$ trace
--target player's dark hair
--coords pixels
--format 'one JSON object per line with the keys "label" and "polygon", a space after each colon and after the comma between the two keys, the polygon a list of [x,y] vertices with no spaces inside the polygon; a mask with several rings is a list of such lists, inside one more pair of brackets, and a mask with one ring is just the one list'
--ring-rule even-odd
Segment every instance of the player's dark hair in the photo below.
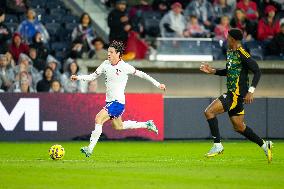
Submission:
{"label": "player's dark hair", "polygon": [[124,43],[122,41],[118,41],[114,40],[115,41],[112,41],[109,47],[113,47],[115,50],[117,54],[119,51],[120,55],[121,56],[122,56],[124,52],[125,48],[124,50]]}

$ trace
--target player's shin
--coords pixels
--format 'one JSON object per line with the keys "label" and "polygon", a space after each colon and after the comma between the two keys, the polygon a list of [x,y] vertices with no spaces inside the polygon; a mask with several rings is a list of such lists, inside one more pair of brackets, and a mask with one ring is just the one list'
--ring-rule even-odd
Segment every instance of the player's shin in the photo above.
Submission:
{"label": "player's shin", "polygon": [[143,128],[147,128],[147,124],[146,123],[148,122],[140,122],[128,120],[129,121],[124,121],[123,124],[123,129],[132,129]]}
{"label": "player's shin", "polygon": [[220,143],[220,135],[218,125],[218,121],[216,117],[212,118],[207,120],[208,122],[212,137],[213,137],[214,141],[214,143]]}
{"label": "player's shin", "polygon": [[263,139],[262,139],[255,133],[254,132],[252,129],[247,126],[246,126],[245,130],[243,132],[239,131],[240,134],[244,136],[251,141],[257,144],[261,147],[264,143]]}
{"label": "player's shin", "polygon": [[88,147],[90,152],[92,153],[93,150],[102,132],[102,125],[100,124],[96,124],[95,126],[95,130],[93,131],[92,132],[90,139],[90,143]]}

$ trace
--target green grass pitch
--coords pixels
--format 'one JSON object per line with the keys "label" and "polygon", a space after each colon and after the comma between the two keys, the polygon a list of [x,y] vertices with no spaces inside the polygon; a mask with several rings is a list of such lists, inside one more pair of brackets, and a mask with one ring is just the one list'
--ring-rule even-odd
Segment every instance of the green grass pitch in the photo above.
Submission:
{"label": "green grass pitch", "polygon": [[274,151],[272,164],[268,164],[265,156],[262,150],[252,143],[243,141],[224,141],[223,144],[225,148],[224,154],[214,158],[205,158],[204,153],[208,151],[211,146],[211,141],[181,141],[147,142],[133,141],[123,142],[119,141],[105,142],[99,142],[95,149],[95,154],[90,158],[85,158],[79,151],[80,147],[87,144],[87,142],[57,142],[65,148],[66,153],[64,159],[60,161],[54,161],[48,158],[48,148],[56,142],[41,142],[33,143],[21,142],[17,143],[9,142],[0,142],[0,189],[82,189],[86,188],[105,189],[111,188],[116,189],[149,189],[147,188],[160,189],[168,188],[178,189],[182,188],[187,189],[191,188],[198,189],[244,189],[265,189],[284,188],[284,141],[274,141]]}

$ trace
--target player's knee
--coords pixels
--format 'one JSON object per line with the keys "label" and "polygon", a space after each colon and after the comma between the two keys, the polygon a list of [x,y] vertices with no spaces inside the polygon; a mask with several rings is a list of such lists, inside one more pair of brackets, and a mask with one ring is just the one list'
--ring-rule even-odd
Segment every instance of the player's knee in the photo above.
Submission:
{"label": "player's knee", "polygon": [[112,125],[115,130],[123,130],[123,129],[122,125],[114,124]]}
{"label": "player's knee", "polygon": [[101,117],[97,115],[95,118],[95,123],[98,124],[104,124],[102,122],[102,118]]}
{"label": "player's knee", "polygon": [[208,119],[215,117],[214,113],[209,110],[211,109],[206,109],[204,112],[205,117]]}
{"label": "player's knee", "polygon": [[244,132],[245,128],[244,126],[234,126],[234,128],[235,132],[242,133]]}

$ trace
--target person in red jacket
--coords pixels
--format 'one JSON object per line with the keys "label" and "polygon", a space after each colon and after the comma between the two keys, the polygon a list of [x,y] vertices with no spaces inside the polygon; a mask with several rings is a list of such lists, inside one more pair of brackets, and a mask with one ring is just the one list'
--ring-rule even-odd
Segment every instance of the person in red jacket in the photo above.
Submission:
{"label": "person in red jacket", "polygon": [[12,55],[12,56],[16,63],[18,62],[19,55],[22,53],[28,54],[29,52],[29,46],[25,43],[22,42],[22,39],[20,34],[18,33],[14,33],[14,34],[12,38],[12,42],[10,46],[9,47],[9,51]]}
{"label": "person in red jacket", "polygon": [[264,41],[267,40],[271,40],[276,34],[280,32],[280,24],[279,20],[275,19],[275,15],[276,9],[273,5],[268,5],[265,9],[265,11],[266,17],[263,18],[259,21],[258,26],[258,35],[257,33],[258,40]]}
{"label": "person in red jacket", "polygon": [[257,4],[255,2],[248,0],[242,0],[237,3],[237,7],[238,9],[242,9],[245,13],[247,18],[252,21],[257,21],[257,20],[259,16],[259,14],[257,8]]}

